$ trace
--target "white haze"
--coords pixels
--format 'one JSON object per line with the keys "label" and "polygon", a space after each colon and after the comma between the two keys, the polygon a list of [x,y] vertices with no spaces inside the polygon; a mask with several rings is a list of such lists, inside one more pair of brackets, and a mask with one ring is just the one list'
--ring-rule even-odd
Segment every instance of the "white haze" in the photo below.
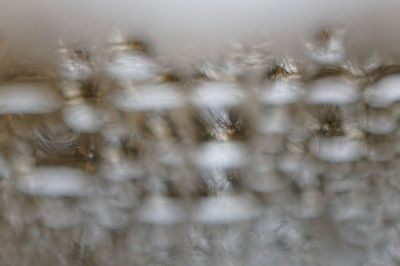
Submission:
{"label": "white haze", "polygon": [[396,34],[400,19],[397,15],[400,10],[400,2],[393,0],[374,1],[370,0],[338,0],[334,1],[318,0],[282,0],[278,1],[246,0],[208,0],[198,1],[176,0],[163,1],[159,0],[133,1],[120,0],[110,1],[102,0],[64,1],[42,0],[38,1],[20,0],[0,0],[0,31],[9,46],[40,59],[53,57],[53,49],[58,38],[73,40],[105,40],[114,26],[120,26],[132,36],[149,41],[154,47],[159,56],[172,60],[185,60],[189,62],[206,53],[212,52],[225,46],[228,41],[241,41],[247,43],[268,39],[274,40],[277,52],[285,51],[289,48],[300,48],[300,40],[308,36],[318,28],[333,23],[349,25],[349,36],[352,36],[351,44],[355,51],[379,49],[389,52],[397,52],[400,42],[400,35]]}

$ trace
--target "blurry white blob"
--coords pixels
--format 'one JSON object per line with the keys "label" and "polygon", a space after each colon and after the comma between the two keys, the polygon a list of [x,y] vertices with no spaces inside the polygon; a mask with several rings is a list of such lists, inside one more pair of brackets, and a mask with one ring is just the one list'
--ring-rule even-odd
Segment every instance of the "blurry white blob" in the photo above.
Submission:
{"label": "blurry white blob", "polygon": [[396,127],[396,121],[391,117],[387,115],[369,114],[361,121],[361,128],[369,133],[373,134],[382,135],[391,133]]}
{"label": "blurry white blob", "polygon": [[160,196],[151,196],[145,200],[137,212],[137,217],[139,221],[150,224],[167,225],[176,224],[180,223],[186,219],[186,215],[182,205],[179,201]]}
{"label": "blurry white blob", "polygon": [[245,221],[253,219],[261,215],[260,209],[250,198],[243,196],[223,195],[211,197],[200,200],[196,205],[193,211],[192,217],[194,221],[199,223],[206,224],[228,224],[232,223]]}
{"label": "blurry white blob", "polygon": [[90,105],[85,103],[80,103],[76,104],[70,104],[63,108],[63,118],[66,125],[75,131],[80,132],[91,133],[95,132],[99,130],[102,124],[102,120],[100,115],[97,110]]}
{"label": "blurry white blob", "polygon": [[322,79],[312,83],[307,91],[306,98],[306,102],[313,104],[331,104],[338,105],[349,104],[353,103],[357,101],[359,97],[359,90],[354,86],[343,81],[338,80],[334,79]]}
{"label": "blurry white blob", "polygon": [[135,81],[143,81],[151,79],[156,77],[160,73],[161,69],[158,65],[143,55],[134,53],[122,53],[114,57],[111,62],[107,65],[106,70],[111,77],[117,79],[127,79]]}
{"label": "blurry white blob", "polygon": [[44,199],[41,203],[40,210],[42,222],[46,227],[54,229],[63,229],[71,227],[77,225],[81,222],[82,218],[82,214],[79,208],[75,206],[68,206],[63,200],[49,199]]}
{"label": "blurry white blob", "polygon": [[262,115],[261,119],[259,127],[260,127],[260,131],[266,134],[284,134],[288,132],[290,128],[291,123],[289,115],[288,110],[283,107],[277,107],[267,111]]}
{"label": "blurry white blob", "polygon": [[199,167],[209,169],[215,168],[220,169],[225,169],[238,168],[244,165],[247,161],[247,153],[245,148],[242,144],[235,142],[221,142],[211,141],[206,143],[199,147],[195,155],[195,162]]}
{"label": "blurry white blob", "polygon": [[2,178],[9,179],[11,176],[11,170],[9,164],[5,158],[0,154],[0,178]]}
{"label": "blurry white blob", "polygon": [[67,197],[79,197],[86,196],[88,193],[89,184],[86,175],[77,169],[62,167],[39,167],[24,175],[17,178],[16,183],[17,189],[29,195],[39,196],[60,197],[66,196]]}
{"label": "blurry white blob", "polygon": [[19,85],[4,85],[0,86],[0,114],[37,114],[48,113],[54,111],[59,108],[59,104],[56,97],[55,93],[51,89],[44,87],[34,85],[23,84]]}
{"label": "blurry white blob", "polygon": [[375,84],[365,90],[364,95],[364,100],[372,106],[377,107],[385,107],[391,105],[391,104],[400,100],[400,75],[392,75],[385,77],[380,80]]}
{"label": "blurry white blob", "polygon": [[302,95],[302,89],[299,83],[288,80],[282,80],[280,79],[268,84],[260,91],[260,99],[263,103],[267,104],[276,105],[284,105],[292,103],[298,100]]}
{"label": "blurry white blob", "polygon": [[175,108],[182,106],[184,101],[182,96],[179,92],[174,86],[166,84],[153,84],[149,85],[144,85],[127,87],[124,91],[116,94],[113,100],[115,107],[123,111],[129,112],[138,111],[157,111]]}
{"label": "blurry white blob", "polygon": [[244,97],[243,93],[238,85],[234,83],[224,82],[205,82],[200,85],[193,93],[190,98],[192,103],[200,108],[204,107],[215,108],[221,108],[234,106],[240,104]]}
{"label": "blurry white blob", "polygon": [[344,137],[337,137],[333,138],[317,138],[313,139],[310,145],[312,153],[317,157],[322,160],[330,162],[348,162],[357,160],[365,154],[366,150],[364,143],[356,140],[351,140]]}

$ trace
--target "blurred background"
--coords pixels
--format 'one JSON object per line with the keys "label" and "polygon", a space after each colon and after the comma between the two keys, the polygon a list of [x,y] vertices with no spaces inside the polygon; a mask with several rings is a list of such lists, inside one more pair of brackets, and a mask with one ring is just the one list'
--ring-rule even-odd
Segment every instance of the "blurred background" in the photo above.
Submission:
{"label": "blurred background", "polygon": [[3,1],[0,7],[0,265],[237,265],[394,266],[400,264],[400,137],[400,72],[399,55],[400,39],[398,33],[400,4],[393,0],[375,1],[296,1],[292,0],[274,1],[125,1]]}

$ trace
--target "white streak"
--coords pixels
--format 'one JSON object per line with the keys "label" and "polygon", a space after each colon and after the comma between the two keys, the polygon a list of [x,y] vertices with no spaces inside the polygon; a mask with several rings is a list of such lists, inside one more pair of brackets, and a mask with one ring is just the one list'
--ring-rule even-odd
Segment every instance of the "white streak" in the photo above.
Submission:
{"label": "white streak", "polygon": [[353,103],[357,101],[359,97],[359,90],[355,87],[343,81],[332,79],[327,79],[325,80],[319,80],[313,83],[307,91],[307,97],[306,95],[307,102],[314,104],[331,104],[340,105]]}
{"label": "white streak", "polygon": [[113,101],[115,106],[119,109],[123,111],[129,112],[138,111],[157,111],[181,107],[184,101],[182,96],[176,88],[170,85],[162,84],[154,84],[152,85],[145,85],[130,87],[125,89],[125,91],[116,94]]}
{"label": "white streak", "polygon": [[29,173],[18,178],[16,185],[19,190],[30,195],[41,196],[60,197],[64,196],[73,197],[79,197],[86,196],[88,192],[88,184],[87,178],[80,170],[66,167],[41,167],[33,170]]}
{"label": "white streak", "polygon": [[203,168],[215,168],[222,169],[237,168],[243,166],[247,161],[246,154],[246,150],[242,144],[234,142],[209,142],[202,145],[198,150],[195,156],[195,161],[197,165]]}
{"label": "white streak", "polygon": [[217,82],[205,82],[199,86],[191,96],[191,102],[197,106],[201,107],[218,108],[229,107],[237,105],[243,100],[243,94],[240,89],[238,85],[233,83]]}
{"label": "white streak", "polygon": [[54,111],[59,108],[59,104],[53,91],[47,88],[39,86],[24,84],[25,85],[6,85],[0,86],[0,114],[37,114],[48,113]]}
{"label": "white streak", "polygon": [[211,197],[202,200],[198,203],[193,212],[193,217],[194,221],[205,224],[224,224],[244,221],[252,219],[260,215],[260,210],[252,201],[247,198],[243,196],[234,196],[224,195],[222,196]]}
{"label": "white streak", "polygon": [[354,161],[358,160],[361,156],[365,155],[366,149],[365,145],[361,141],[351,140],[341,137],[337,137],[335,138],[326,138],[314,139],[311,143],[311,152],[316,156],[321,159],[325,161],[332,162],[347,162]]}

